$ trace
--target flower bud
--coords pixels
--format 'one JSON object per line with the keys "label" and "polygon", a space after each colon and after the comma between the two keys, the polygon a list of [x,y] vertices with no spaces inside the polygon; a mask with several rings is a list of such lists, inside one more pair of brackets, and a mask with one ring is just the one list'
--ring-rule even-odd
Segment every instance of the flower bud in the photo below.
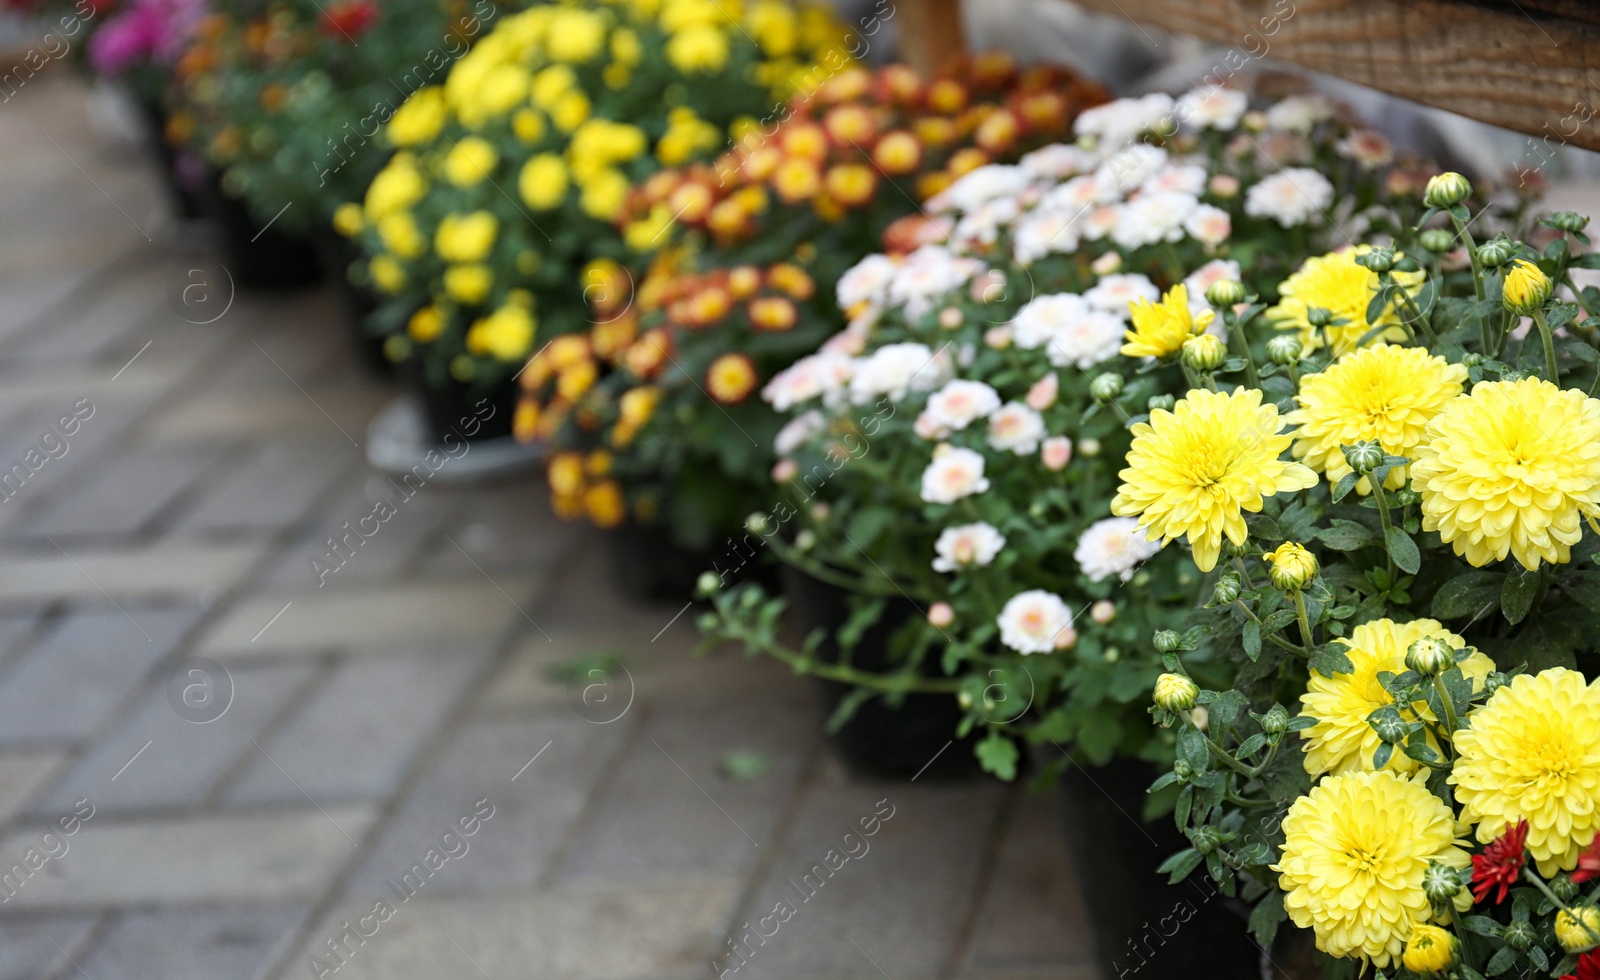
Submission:
{"label": "flower bud", "polygon": [[1401,963],[1410,972],[1423,975],[1441,975],[1456,964],[1459,941],[1451,932],[1438,926],[1426,923],[1415,923],[1407,941]]}
{"label": "flower bud", "polygon": [[1504,672],[1498,671],[1493,671],[1486,676],[1484,680],[1484,695],[1491,695],[1509,683],[1510,679]]}
{"label": "flower bud", "polygon": [[1450,251],[1454,246],[1457,237],[1446,229],[1436,228],[1423,231],[1419,237],[1420,244],[1428,251],[1436,254],[1440,254]]}
{"label": "flower bud", "polygon": [[1557,912],[1554,924],[1555,935],[1562,948],[1569,953],[1579,953],[1600,945],[1600,907],[1584,904]]}
{"label": "flower bud", "polygon": [[1298,337],[1291,335],[1285,334],[1271,338],[1267,343],[1266,348],[1268,356],[1276,365],[1285,366],[1296,363],[1300,360],[1304,348]]}
{"label": "flower bud", "polygon": [[1215,371],[1223,365],[1227,358],[1227,349],[1223,342],[1212,334],[1200,334],[1185,341],[1182,346],[1181,355],[1185,365],[1198,373],[1207,374]]}
{"label": "flower bud", "polygon": [[1214,852],[1222,843],[1222,832],[1213,826],[1203,825],[1189,831],[1188,836],[1193,847],[1202,854],[1208,855]]}
{"label": "flower bud", "polygon": [[708,597],[714,595],[719,589],[721,585],[721,577],[715,572],[707,571],[700,574],[697,580],[697,589],[702,596]]}
{"label": "flower bud", "polygon": [[1152,643],[1157,652],[1162,653],[1176,652],[1181,644],[1181,637],[1177,632],[1169,629],[1163,629],[1155,632],[1152,636]]}
{"label": "flower bud", "polygon": [[1362,264],[1375,273],[1383,273],[1391,271],[1394,267],[1396,259],[1393,251],[1385,247],[1372,247],[1368,252],[1357,258],[1358,264]]}
{"label": "flower bud", "polygon": [[1313,581],[1318,571],[1318,560],[1306,549],[1296,542],[1284,542],[1275,551],[1264,554],[1263,559],[1269,563],[1269,578],[1274,586],[1282,591],[1292,593],[1299,592]]}
{"label": "flower bud", "polygon": [[745,528],[749,533],[757,535],[765,535],[768,530],[768,518],[764,513],[756,512],[748,516],[745,523]]}
{"label": "flower bud", "polygon": [[935,627],[941,629],[950,625],[954,619],[954,610],[948,603],[936,602],[929,609],[927,615],[928,622]]}
{"label": "flower bud", "polygon": [[1461,361],[1462,365],[1469,368],[1476,367],[1482,364],[1485,356],[1477,352],[1468,352],[1462,356]]}
{"label": "flower bud", "polygon": [[954,329],[960,326],[963,320],[961,309],[954,307],[947,307],[939,311],[938,322],[943,329]]}
{"label": "flower bud", "polygon": [[1456,662],[1456,652],[1442,636],[1426,636],[1409,645],[1405,658],[1406,667],[1425,677],[1432,678],[1450,669]]}
{"label": "flower bud", "polygon": [[1158,410],[1172,411],[1176,404],[1176,398],[1170,394],[1162,394],[1149,397],[1146,404],[1148,412],[1152,413]]}
{"label": "flower bud", "polygon": [[1553,284],[1547,275],[1533,263],[1521,259],[1513,261],[1510,269],[1506,272],[1503,288],[1503,302],[1506,309],[1515,314],[1529,314],[1542,308],[1552,294]]}
{"label": "flower bud", "polygon": [[1260,723],[1264,732],[1270,736],[1282,735],[1286,730],[1290,721],[1287,709],[1280,704],[1274,704],[1262,717]]}
{"label": "flower bud", "polygon": [[1424,193],[1424,203],[1430,208],[1448,208],[1464,201],[1472,194],[1472,185],[1463,175],[1453,172],[1448,172],[1429,178]]}
{"label": "flower bud", "polygon": [[1087,457],[1096,457],[1100,452],[1102,447],[1100,441],[1093,437],[1086,437],[1078,439],[1077,448],[1078,454]]}
{"label": "flower bud", "polygon": [[1267,341],[1267,356],[1278,365],[1290,365],[1297,362],[1302,351],[1306,349],[1299,341],[1298,336],[1292,336],[1285,333]]}
{"label": "flower bud", "polygon": [[1183,759],[1176,759],[1173,764],[1173,772],[1178,778],[1180,782],[1187,782],[1194,774],[1192,765]]}
{"label": "flower bud", "polygon": [[1571,875],[1562,873],[1557,875],[1548,882],[1552,892],[1563,902],[1570,903],[1577,898],[1580,891],[1580,885],[1572,879]]}
{"label": "flower bud", "polygon": [[816,536],[814,532],[809,529],[803,529],[796,534],[794,545],[799,552],[806,552],[811,550],[816,544]]}
{"label": "flower bud", "polygon": [[1218,580],[1214,588],[1214,602],[1224,605],[1230,604],[1238,599],[1241,589],[1241,581],[1239,575],[1231,569],[1224,572]]}
{"label": "flower bud", "polygon": [[1099,600],[1090,606],[1090,619],[1098,625],[1107,625],[1115,619],[1117,610],[1115,604],[1108,600]]}
{"label": "flower bud", "polygon": [[1363,440],[1347,446],[1341,446],[1341,450],[1351,468],[1359,475],[1364,476],[1372,472],[1384,462],[1385,454],[1380,443],[1374,440]]}
{"label": "flower bud", "polygon": [[1157,706],[1167,711],[1175,713],[1186,711],[1194,707],[1199,690],[1195,682],[1185,676],[1171,673],[1163,673],[1157,679],[1154,687],[1153,700]]}
{"label": "flower bud", "polygon": [[1096,376],[1092,381],[1090,387],[1090,393],[1097,403],[1104,404],[1108,403],[1119,397],[1124,388],[1124,379],[1120,374],[1113,372],[1105,372]]}
{"label": "flower bud", "polygon": [[1241,282],[1234,280],[1218,280],[1207,287],[1205,294],[1207,302],[1219,308],[1230,308],[1240,303],[1245,302],[1247,294],[1244,286]]}
{"label": "flower bud", "polygon": [[1507,944],[1518,951],[1525,951],[1531,948],[1537,941],[1537,934],[1529,921],[1514,921],[1506,926],[1503,937]]}
{"label": "flower bud", "polygon": [[1478,247],[1476,254],[1480,264],[1486,268],[1498,268],[1510,262],[1514,255],[1514,244],[1508,240],[1500,238],[1488,242]]}
{"label": "flower bud", "polygon": [[1308,307],[1306,314],[1307,323],[1312,327],[1320,329],[1328,326],[1332,323],[1333,315],[1331,311],[1322,307]]}
{"label": "flower bud", "polygon": [[1586,216],[1570,211],[1559,211],[1549,215],[1546,220],[1551,226],[1565,232],[1573,233],[1582,232],[1586,227],[1590,219]]}
{"label": "flower bud", "polygon": [[1371,720],[1370,724],[1382,742],[1393,745],[1403,741],[1409,737],[1409,728],[1403,720],[1393,714],[1382,714]]}
{"label": "flower bud", "polygon": [[1452,903],[1462,887],[1460,878],[1456,871],[1448,866],[1435,861],[1426,866],[1422,880],[1423,890],[1432,904],[1441,907]]}

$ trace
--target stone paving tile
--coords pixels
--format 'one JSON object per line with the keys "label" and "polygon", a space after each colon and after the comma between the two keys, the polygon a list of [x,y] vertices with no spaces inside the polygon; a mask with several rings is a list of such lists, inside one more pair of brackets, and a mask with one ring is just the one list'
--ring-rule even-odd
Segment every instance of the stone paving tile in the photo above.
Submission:
{"label": "stone paving tile", "polygon": [[[339,980],[394,980],[398,977],[436,978],[489,976],[501,980],[653,980],[706,975],[702,951],[713,939],[737,891],[736,879],[697,874],[654,885],[628,884],[605,888],[563,888],[552,892],[427,900],[395,901],[387,922],[367,921],[379,931],[349,952],[337,973]],[[375,908],[369,899],[342,904],[312,931],[312,937],[277,975],[284,980],[306,976],[314,953],[331,965],[339,962],[327,955],[326,939],[343,935],[345,922],[355,926]]]}
{"label": "stone paving tile", "polygon": [[36,603],[57,599],[70,599],[94,604],[110,600],[176,598],[217,594],[233,586],[262,555],[262,546],[252,543],[217,543],[166,541],[133,547],[72,546],[58,550],[47,543],[25,555],[11,551],[0,558],[0,602]]}
{"label": "stone paving tile", "polygon": [[44,916],[31,914],[23,916],[8,916],[0,920],[0,980],[39,980],[44,977],[61,975],[61,971],[72,969],[61,951],[73,955],[75,947],[83,945],[94,925],[95,917],[88,915],[56,915]]}
{"label": "stone paving tile", "polygon": [[82,974],[97,980],[210,980],[258,977],[305,914],[306,909],[288,904],[210,909],[188,909],[127,914],[114,923],[98,941],[86,959],[77,959]]}
{"label": "stone paving tile", "polygon": [[68,388],[53,395],[37,396],[6,415],[0,430],[0,477],[10,477],[0,488],[0,522],[24,535],[36,535],[35,518],[68,490],[80,484],[102,462],[119,454],[116,444],[136,418],[158,396],[156,392],[119,391],[91,397],[80,393],[85,390]]}
{"label": "stone paving tile", "polygon": [[36,536],[132,535],[147,527],[154,518],[222,458],[215,448],[181,447],[151,447],[128,450],[94,469],[92,478],[62,491],[44,509],[43,516],[34,521],[29,531]]}
{"label": "stone paving tile", "polygon": [[[818,733],[809,705],[767,700],[729,703],[713,711],[667,707],[649,713],[610,785],[603,791],[560,872],[561,880],[599,879],[643,881],[711,871],[730,872],[751,867],[771,838]],[[767,773],[751,781],[734,781],[720,771],[724,753],[735,750],[760,753],[770,763]]]}
{"label": "stone paving tile", "polygon": [[206,489],[178,521],[175,529],[185,532],[276,531],[295,523],[313,502],[354,459],[354,451],[343,441],[315,440],[277,440],[255,448],[250,457]]}
{"label": "stone paving tile", "polygon": [[348,646],[377,647],[431,644],[466,645],[498,636],[513,619],[521,620],[532,587],[529,579],[507,575],[492,583],[483,579],[401,583],[378,589],[348,589],[333,585],[321,590],[270,592],[243,600],[205,634],[199,652],[214,656],[275,653],[302,653],[309,650]]}
{"label": "stone paving tile", "polygon": [[[758,944],[739,973],[740,980],[762,980],[800,976],[835,977],[871,974],[871,960],[890,977],[942,974],[956,949],[952,948],[974,900],[986,847],[1004,790],[991,784],[927,785],[841,782],[812,786],[796,812],[789,833],[749,904],[733,918],[731,938],[740,943],[747,920],[755,927],[786,901],[792,910],[789,921],[773,923],[779,931],[763,943],[754,935],[749,942]],[[719,964],[730,954],[719,938]],[[873,836],[858,836],[876,826]]]}
{"label": "stone paving tile", "polygon": [[[336,870],[355,854],[356,844],[376,818],[372,806],[330,805],[319,809],[308,805],[265,812],[118,822],[97,812],[67,842],[71,849],[27,878],[8,903],[19,908],[79,908],[148,903],[196,903],[214,901],[264,902],[313,897],[325,887]],[[0,841],[0,860],[19,863],[30,847],[44,849],[41,836],[54,825],[16,829]]]}
{"label": "stone paving tile", "polygon": [[565,630],[578,631],[592,629],[596,623],[604,623],[610,629],[649,639],[663,630],[679,612],[684,612],[671,627],[675,630],[685,626],[685,621],[694,611],[683,611],[684,602],[647,602],[620,595],[613,586],[603,535],[587,530],[563,557],[560,576],[555,578],[543,604],[540,625],[550,634]]}
{"label": "stone paving tile", "polygon": [[464,499],[469,504],[446,524],[445,532],[455,541],[440,540],[422,566],[425,574],[476,574],[473,563],[485,569],[544,567],[561,562],[570,549],[587,533],[575,523],[559,521],[550,511],[547,488],[542,479],[532,476],[494,487],[463,490],[441,488],[441,496]]}
{"label": "stone paving tile", "polygon": [[[592,724],[563,709],[527,717],[480,720],[467,725],[406,800],[346,887],[351,895],[393,895],[392,885],[421,864],[428,849],[443,846],[447,853],[469,847],[435,876],[413,875],[430,898],[446,893],[533,887],[572,828],[595,784],[626,738],[626,723]],[[479,800],[488,800],[494,813],[477,834],[460,843],[440,843],[441,835],[456,829],[460,818],[471,813]]]}
{"label": "stone paving tile", "polygon": [[[36,811],[45,817],[70,810],[74,801],[88,797],[106,811],[129,807],[189,807],[201,804],[208,793],[242,756],[259,751],[250,743],[265,736],[263,730],[316,669],[312,663],[294,662],[253,666],[238,666],[228,671],[233,694],[221,716],[202,724],[180,717],[168,699],[167,683],[150,686],[135,713],[78,759],[60,785],[56,786]],[[213,692],[229,682],[213,678]]]}
{"label": "stone paving tile", "polygon": [[225,795],[229,803],[292,802],[309,797],[319,802],[393,795],[410,759],[434,730],[484,664],[489,652],[483,645],[452,644],[412,653],[344,660],[285,723],[281,732],[261,743],[253,761]]}
{"label": "stone paving tile", "polygon": [[991,883],[964,960],[966,974],[981,975],[1047,970],[1074,960],[1089,961],[1093,955],[1093,940],[1067,847],[1056,792],[1044,796],[1023,792],[996,858]]}
{"label": "stone paving tile", "polygon": [[62,751],[0,752],[0,823],[5,822],[27,805],[35,793],[60,766],[68,754]]}
{"label": "stone paving tile", "polygon": [[166,305],[168,270],[150,263],[161,256],[156,249],[136,253],[137,261],[125,265],[116,278],[75,294],[74,301],[62,311],[64,315],[47,317],[6,345],[5,355],[13,357],[44,358],[95,354],[116,343],[123,343],[135,333],[147,334],[152,326],[164,319],[176,319]]}
{"label": "stone paving tile", "polygon": [[155,608],[124,606],[125,613],[111,607],[71,613],[4,675],[0,675],[0,742],[27,743],[79,739],[94,733],[107,719],[108,713],[130,693],[147,670],[167,653],[196,620],[200,610],[193,607]]}

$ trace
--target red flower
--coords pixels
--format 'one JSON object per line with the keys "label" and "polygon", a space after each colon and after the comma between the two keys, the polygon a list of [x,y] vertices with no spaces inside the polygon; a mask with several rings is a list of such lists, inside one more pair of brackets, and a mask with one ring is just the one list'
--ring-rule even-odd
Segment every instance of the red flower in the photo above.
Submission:
{"label": "red flower", "polygon": [[1560,980],[1600,980],[1600,948],[1584,953],[1576,963],[1576,973],[1564,975]]}
{"label": "red flower", "polygon": [[1474,900],[1481,903],[1498,886],[1498,895],[1494,900],[1497,905],[1505,899],[1508,888],[1515,883],[1526,860],[1525,843],[1529,827],[1527,820],[1523,820],[1485,848],[1483,853],[1472,856],[1473,873],[1471,881]]}
{"label": "red flower", "polygon": [[1571,873],[1571,879],[1576,883],[1582,883],[1600,876],[1600,837],[1597,837],[1580,855],[1577,868]]}
{"label": "red flower", "polygon": [[345,0],[329,6],[324,13],[322,20],[323,31],[331,36],[342,37],[354,43],[356,37],[365,32],[377,19],[379,12],[377,5],[370,0]]}

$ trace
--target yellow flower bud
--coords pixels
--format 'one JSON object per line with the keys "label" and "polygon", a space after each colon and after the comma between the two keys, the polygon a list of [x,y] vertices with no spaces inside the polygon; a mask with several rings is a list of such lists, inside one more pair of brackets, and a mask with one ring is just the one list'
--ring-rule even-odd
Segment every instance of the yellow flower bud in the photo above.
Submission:
{"label": "yellow flower bud", "polygon": [[1438,974],[1447,970],[1456,963],[1458,941],[1454,935],[1441,927],[1424,923],[1416,923],[1413,927],[1402,958],[1402,964],[1409,971],[1420,974]]}
{"label": "yellow flower bud", "polygon": [[1175,713],[1186,711],[1195,706],[1199,690],[1194,681],[1183,675],[1171,673],[1163,673],[1157,679],[1154,687],[1153,700],[1157,706],[1167,711]]}
{"label": "yellow flower bud", "polygon": [[1529,314],[1542,308],[1549,298],[1553,288],[1551,280],[1539,267],[1525,260],[1513,260],[1511,268],[1506,272],[1503,289],[1503,302],[1506,309],[1516,314]]}
{"label": "yellow flower bud", "polygon": [[1554,924],[1554,930],[1561,947],[1569,953],[1578,953],[1600,945],[1600,909],[1592,905],[1572,906],[1571,912],[1563,910],[1557,914]]}
{"label": "yellow flower bud", "polygon": [[1264,555],[1263,559],[1269,563],[1269,577],[1273,585],[1284,592],[1298,592],[1310,584],[1317,575],[1319,566],[1315,556],[1297,542],[1285,542],[1274,551]]}
{"label": "yellow flower bud", "polygon": [[1210,373],[1220,368],[1227,358],[1227,348],[1219,338],[1210,334],[1201,334],[1184,341],[1181,351],[1183,361],[1190,369],[1200,373]]}

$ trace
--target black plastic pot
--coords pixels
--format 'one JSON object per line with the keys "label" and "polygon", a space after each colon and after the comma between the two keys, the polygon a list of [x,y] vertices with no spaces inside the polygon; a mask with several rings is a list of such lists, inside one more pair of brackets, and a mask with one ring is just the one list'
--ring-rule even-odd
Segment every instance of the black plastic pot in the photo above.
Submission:
{"label": "black plastic pot", "polygon": [[160,102],[134,94],[131,98],[138,108],[140,119],[145,129],[144,141],[155,157],[157,173],[174,212],[179,218],[189,220],[198,219],[204,215],[204,207],[197,180],[186,179],[181,159],[181,151],[173,146],[166,136],[168,116],[165,108]]}
{"label": "black plastic pot", "polygon": [[694,598],[698,576],[712,567],[714,558],[710,553],[685,548],[676,542],[665,526],[630,522],[608,531],[605,538],[609,572],[614,587],[627,598],[643,601],[684,602]]}
{"label": "black plastic pot", "polygon": [[283,291],[311,286],[320,279],[320,267],[309,239],[278,229],[276,221],[259,221],[243,201],[226,193],[222,188],[219,175],[212,173],[200,187],[200,197],[205,215],[219,225],[222,235],[223,259],[234,282],[244,288],[265,291]]}
{"label": "black plastic pot", "polygon": [[511,435],[517,395],[516,382],[509,377],[489,386],[478,386],[448,379],[442,384],[428,384],[420,367],[414,362],[406,362],[398,373],[403,384],[416,394],[421,403],[430,433],[438,441],[451,434],[470,442],[481,442]]}
{"label": "black plastic pot", "polygon": [[361,251],[353,242],[340,236],[330,228],[318,228],[311,240],[322,277],[334,292],[345,319],[346,337],[355,360],[372,376],[390,380],[396,373],[394,364],[383,353],[384,338],[368,330],[366,324],[368,317],[377,310],[379,299],[371,290],[352,281],[349,275],[350,266],[361,257]]}
{"label": "black plastic pot", "polygon": [[1174,887],[1155,868],[1189,844],[1168,815],[1149,822],[1140,818],[1148,787],[1159,775],[1150,763],[1122,758],[1090,771],[1073,762],[1062,776],[1063,812],[1068,844],[1082,888],[1102,975],[1109,978],[1191,976],[1217,980],[1257,980],[1261,975],[1261,951],[1247,933],[1248,907],[1217,892],[1202,868]]}
{"label": "black plastic pot", "polygon": [[[870,778],[970,779],[982,772],[973,754],[974,739],[969,737],[950,744],[963,713],[953,695],[910,694],[896,707],[877,697],[864,702],[839,730],[828,735],[833,750],[853,773]],[[826,633],[817,657],[827,663],[838,663],[842,654],[834,636],[849,616],[848,591],[785,565],[779,574],[795,627],[803,637],[820,626]],[[908,599],[891,599],[879,621],[866,631],[852,653],[851,663],[862,670],[885,672],[898,666],[889,657],[889,639],[902,625],[924,614]],[[832,680],[814,679],[824,717],[830,716],[841,700],[855,688]],[[939,676],[935,662],[923,663],[928,676]]]}

